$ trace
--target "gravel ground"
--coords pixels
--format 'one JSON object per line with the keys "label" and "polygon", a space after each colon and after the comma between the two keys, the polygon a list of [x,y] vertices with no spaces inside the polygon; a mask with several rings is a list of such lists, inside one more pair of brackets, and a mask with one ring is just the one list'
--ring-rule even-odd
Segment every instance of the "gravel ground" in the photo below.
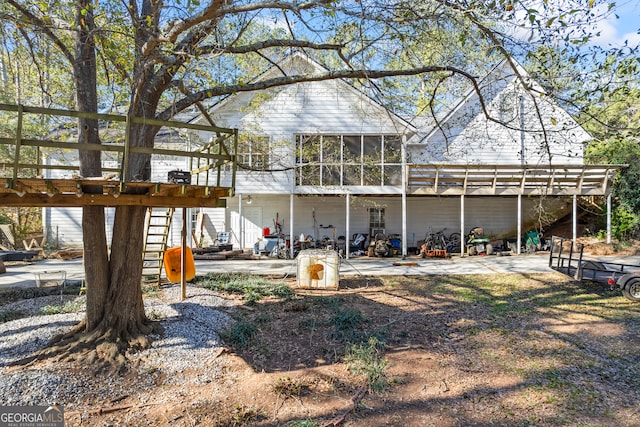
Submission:
{"label": "gravel ground", "polygon": [[46,405],[54,403],[70,406],[89,401],[103,402],[150,388],[162,377],[163,383],[170,384],[180,380],[179,374],[193,369],[204,373],[208,380],[217,377],[217,366],[213,362],[221,350],[221,342],[217,333],[230,325],[232,318],[221,310],[231,305],[228,301],[203,288],[189,288],[187,300],[180,302],[180,286],[172,286],[163,289],[163,298],[145,298],[145,306],[148,317],[159,321],[164,329],[162,336],[153,336],[152,346],[148,349],[128,356],[138,372],[126,378],[105,374],[94,374],[89,367],[84,369],[73,364],[41,364],[17,369],[9,365],[14,361],[28,356],[35,350],[39,349],[52,337],[66,331],[80,321],[84,315],[83,311],[65,314],[41,315],[40,308],[49,305],[62,305],[72,301],[84,310],[84,297],[62,296],[50,296],[18,301],[0,307],[0,311],[19,311],[31,316],[0,324],[0,401],[5,405]]}

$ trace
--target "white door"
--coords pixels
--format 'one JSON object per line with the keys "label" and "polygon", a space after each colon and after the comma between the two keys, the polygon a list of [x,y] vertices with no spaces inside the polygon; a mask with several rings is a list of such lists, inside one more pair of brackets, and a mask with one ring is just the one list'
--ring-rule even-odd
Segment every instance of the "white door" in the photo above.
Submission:
{"label": "white door", "polygon": [[[244,248],[242,249],[248,248],[252,249],[254,245],[262,236],[262,207],[243,207],[243,213],[244,219],[243,223],[244,237]],[[233,212],[233,216],[232,221],[234,230],[239,230],[238,212]]]}

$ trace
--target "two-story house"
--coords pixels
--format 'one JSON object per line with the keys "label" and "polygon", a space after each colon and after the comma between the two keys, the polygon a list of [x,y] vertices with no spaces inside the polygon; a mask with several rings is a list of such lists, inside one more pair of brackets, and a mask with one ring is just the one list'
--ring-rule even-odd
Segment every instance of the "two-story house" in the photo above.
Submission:
{"label": "two-story house", "polygon": [[[516,74],[505,61],[478,82],[482,97],[473,89],[443,112],[437,119],[403,119],[343,80],[316,81],[275,88],[266,91],[237,93],[209,109],[209,114],[217,126],[239,129],[238,168],[234,197],[227,199],[225,208],[191,209],[191,233],[205,246],[214,243],[218,232],[228,232],[234,248],[251,249],[267,233],[274,233],[277,225],[292,240],[309,236],[314,240],[344,236],[348,244],[358,234],[370,236],[379,232],[397,235],[401,241],[404,254],[430,231],[459,232],[462,236],[475,226],[483,227],[485,234],[494,238],[519,237],[529,228],[538,227],[542,213],[552,217],[575,208],[575,197],[582,195],[606,195],[614,168],[583,165],[583,147],[590,137],[569,114],[557,105],[531,82],[534,91],[524,91]],[[260,77],[324,71],[323,67],[302,53],[294,53]],[[170,243],[179,244],[180,227],[175,227]],[[526,72],[520,68],[519,72],[526,80]],[[205,122],[200,116],[191,120]]]}

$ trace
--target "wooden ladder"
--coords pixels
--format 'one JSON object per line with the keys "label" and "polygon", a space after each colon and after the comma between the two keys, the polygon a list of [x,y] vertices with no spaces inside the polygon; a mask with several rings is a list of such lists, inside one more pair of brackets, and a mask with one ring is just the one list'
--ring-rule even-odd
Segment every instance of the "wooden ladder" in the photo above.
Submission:
{"label": "wooden ladder", "polygon": [[175,208],[151,208],[150,206],[146,215],[145,238],[143,250],[143,261],[142,280],[143,284],[152,284],[159,285],[163,266],[163,257],[167,247],[167,242],[170,228]]}

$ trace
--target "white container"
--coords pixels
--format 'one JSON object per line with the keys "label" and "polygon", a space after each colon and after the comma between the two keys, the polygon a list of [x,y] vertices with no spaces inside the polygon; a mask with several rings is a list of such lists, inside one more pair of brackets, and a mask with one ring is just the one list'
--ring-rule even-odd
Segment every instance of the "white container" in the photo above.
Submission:
{"label": "white container", "polygon": [[339,283],[339,258],[337,252],[329,250],[308,249],[300,251],[297,258],[297,287],[301,288],[316,289],[322,289],[329,288],[338,289]]}

